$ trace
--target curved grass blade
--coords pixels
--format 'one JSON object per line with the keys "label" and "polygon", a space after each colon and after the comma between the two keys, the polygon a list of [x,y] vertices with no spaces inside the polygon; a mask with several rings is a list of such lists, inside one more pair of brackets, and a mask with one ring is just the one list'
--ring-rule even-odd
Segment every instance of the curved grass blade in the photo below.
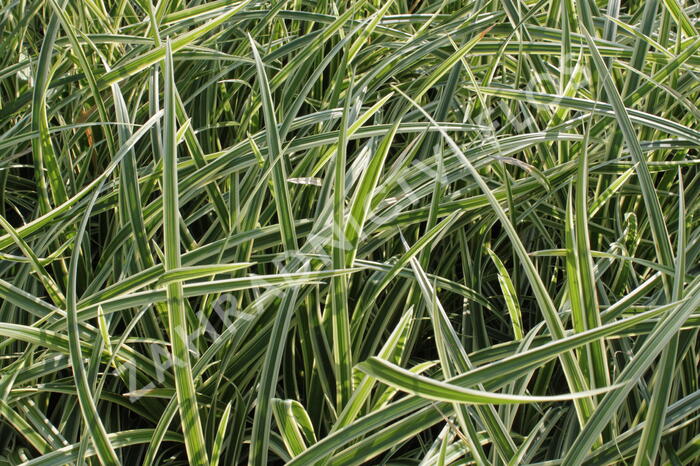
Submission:
{"label": "curved grass blade", "polygon": [[437,401],[444,401],[454,403],[483,404],[510,404],[521,403],[566,401],[578,398],[589,397],[608,392],[618,387],[613,386],[581,393],[573,393],[564,395],[542,396],[527,396],[495,393],[469,389],[443,382],[430,379],[424,376],[418,375],[386,361],[373,357],[357,366],[359,370],[403,391],[425,398]]}

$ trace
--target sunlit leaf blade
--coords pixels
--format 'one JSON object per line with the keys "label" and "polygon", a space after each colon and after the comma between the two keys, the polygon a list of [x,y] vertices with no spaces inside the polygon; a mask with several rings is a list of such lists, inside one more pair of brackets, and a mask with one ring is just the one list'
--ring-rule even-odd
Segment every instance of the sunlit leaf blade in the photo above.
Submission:
{"label": "sunlit leaf blade", "polygon": [[[178,403],[184,437],[188,456],[193,463],[202,464],[208,463],[196,392],[193,379],[188,344],[188,326],[181,278],[168,283],[166,288],[168,317]],[[168,40],[166,48],[164,74],[165,86],[163,149],[163,175],[162,186],[163,194],[164,268],[166,273],[179,269],[181,265],[181,245],[179,211],[179,196],[178,189],[175,86],[171,45]]]}

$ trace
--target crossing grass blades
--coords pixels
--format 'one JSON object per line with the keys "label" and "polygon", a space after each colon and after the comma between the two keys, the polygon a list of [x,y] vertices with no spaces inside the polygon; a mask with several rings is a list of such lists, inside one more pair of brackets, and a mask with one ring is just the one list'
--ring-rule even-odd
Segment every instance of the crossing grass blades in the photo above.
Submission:
{"label": "crossing grass blades", "polygon": [[0,2],[0,459],[2,465],[121,464],[462,465],[698,464],[700,460],[700,211],[700,58],[699,5],[678,0],[398,0],[242,1],[220,0],[4,0]]}

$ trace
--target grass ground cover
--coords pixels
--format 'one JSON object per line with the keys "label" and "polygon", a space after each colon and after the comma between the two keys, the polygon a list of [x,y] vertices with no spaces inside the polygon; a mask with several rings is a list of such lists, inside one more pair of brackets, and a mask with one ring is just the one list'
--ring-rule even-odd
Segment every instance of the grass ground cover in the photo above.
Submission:
{"label": "grass ground cover", "polygon": [[284,0],[0,0],[0,463],[9,465],[112,464],[262,465],[267,464],[687,465],[700,463],[700,215],[700,78],[699,6],[682,0],[608,1],[579,0]]}

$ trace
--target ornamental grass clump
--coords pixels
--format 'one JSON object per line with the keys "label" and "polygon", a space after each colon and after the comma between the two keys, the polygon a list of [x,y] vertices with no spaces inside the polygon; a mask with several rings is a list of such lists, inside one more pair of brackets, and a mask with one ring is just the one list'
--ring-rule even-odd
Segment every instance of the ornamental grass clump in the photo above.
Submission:
{"label": "ornamental grass clump", "polygon": [[0,0],[0,347],[0,464],[354,465],[358,464],[475,465],[696,464],[700,461],[699,331],[700,327],[700,109],[700,8],[681,0],[609,1],[353,0],[349,1],[161,0]]}

